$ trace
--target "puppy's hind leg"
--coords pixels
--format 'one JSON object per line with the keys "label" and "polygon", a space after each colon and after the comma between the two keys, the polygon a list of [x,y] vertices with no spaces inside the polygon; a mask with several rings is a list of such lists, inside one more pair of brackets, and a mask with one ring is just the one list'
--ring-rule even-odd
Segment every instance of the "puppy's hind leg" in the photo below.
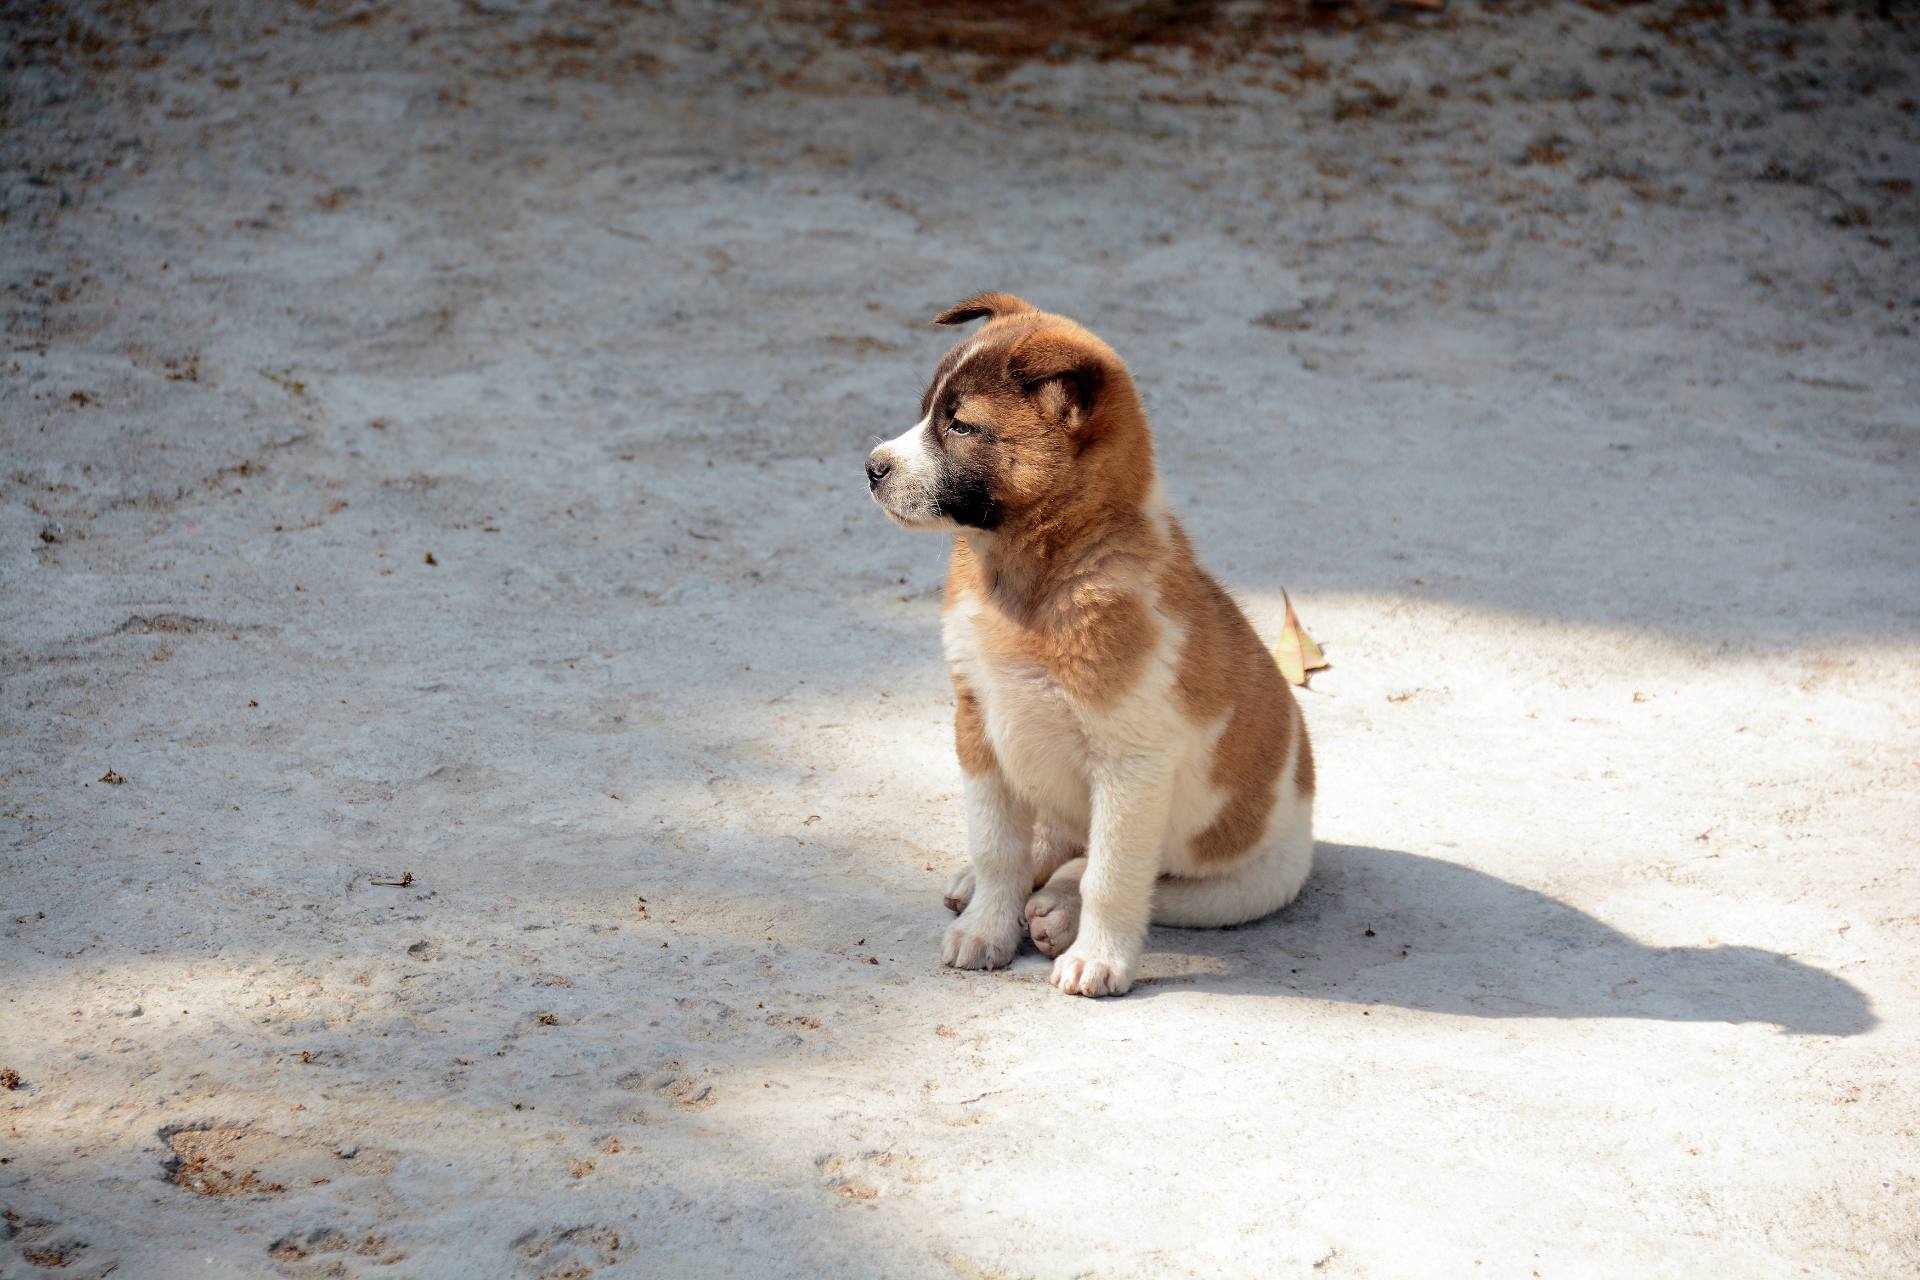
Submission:
{"label": "puppy's hind leg", "polygon": [[1086,857],[1086,843],[1084,837],[1075,835],[1068,826],[1052,818],[1042,818],[1037,825],[1037,837],[1034,849],[1034,862],[1031,888],[1037,889],[1048,882],[1055,872],[1072,860]]}
{"label": "puppy's hind leg", "polygon": [[1310,810],[1302,809],[1286,834],[1259,853],[1220,875],[1204,877],[1161,877],[1155,886],[1152,904],[1152,924],[1176,927],[1220,927],[1248,922],[1270,914],[1291,902],[1298,894],[1311,870],[1313,850]]}
{"label": "puppy's hind leg", "polygon": [[1049,957],[1057,957],[1071,945],[1077,936],[1081,909],[1080,883],[1087,866],[1086,856],[1078,856],[1065,863],[1028,899],[1025,909],[1028,930],[1037,950]]}
{"label": "puppy's hind leg", "polygon": [[952,876],[944,896],[944,903],[950,911],[957,914],[963,911],[971,901],[974,893],[976,879],[971,861]]}
{"label": "puppy's hind leg", "polygon": [[[1223,927],[1257,919],[1283,907],[1297,895],[1311,868],[1312,847],[1309,822],[1303,818],[1287,840],[1220,876],[1197,878],[1161,876],[1155,885],[1152,907],[1152,924],[1176,927]],[[1029,933],[1038,951],[1055,958],[1072,945],[1078,934],[1081,912],[1081,881],[1088,863],[1082,855],[1061,866],[1028,900],[1025,911]]]}
{"label": "puppy's hind leg", "polygon": [[[1074,859],[1084,857],[1085,843],[1073,837],[1066,828],[1048,819],[1038,824],[1036,837],[1031,848],[1031,889],[1036,890],[1046,884],[1055,871]],[[971,900],[975,890],[976,876],[971,863],[952,876],[944,896],[945,905],[956,914],[964,910]]]}

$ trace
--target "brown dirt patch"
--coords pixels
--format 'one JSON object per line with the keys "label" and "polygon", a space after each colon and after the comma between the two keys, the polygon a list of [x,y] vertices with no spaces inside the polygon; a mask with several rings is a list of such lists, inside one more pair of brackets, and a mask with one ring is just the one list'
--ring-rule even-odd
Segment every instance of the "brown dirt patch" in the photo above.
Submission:
{"label": "brown dirt patch", "polygon": [[285,1184],[263,1179],[258,1175],[267,1153],[261,1149],[260,1136],[238,1127],[179,1131],[166,1138],[174,1156],[165,1163],[166,1179],[182,1189],[204,1196],[232,1197],[279,1194],[286,1190]]}

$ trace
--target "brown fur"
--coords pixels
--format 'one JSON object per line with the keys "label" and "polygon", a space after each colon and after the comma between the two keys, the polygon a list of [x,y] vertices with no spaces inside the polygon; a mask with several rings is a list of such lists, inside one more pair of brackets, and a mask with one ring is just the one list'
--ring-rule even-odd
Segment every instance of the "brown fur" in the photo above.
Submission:
{"label": "brown fur", "polygon": [[[1311,795],[1315,790],[1315,768],[1312,748],[1305,728],[1304,719],[1297,719],[1297,751],[1295,757],[1295,782],[1297,791],[1303,795]],[[1289,703],[1293,701],[1289,691]]]}
{"label": "brown fur", "polygon": [[[1170,520],[1175,546],[1160,579],[1160,607],[1181,618],[1187,630],[1175,682],[1184,713],[1197,724],[1211,724],[1228,715],[1228,723],[1214,749],[1211,778],[1227,799],[1213,824],[1192,839],[1193,852],[1203,861],[1229,860],[1253,846],[1262,833],[1278,783],[1297,739],[1305,760],[1305,736],[1292,695],[1271,656],[1231,597],[1196,561],[1183,528]],[[1302,791],[1311,791],[1311,762]]]}
{"label": "brown fur", "polygon": [[[976,552],[964,536],[956,543],[952,585],[971,585],[1021,629],[1069,633],[1062,653],[1110,654],[1122,636],[1152,642],[1139,601],[1123,601],[1102,586],[1125,561],[1142,565],[1141,586],[1152,580],[1143,570],[1164,552],[1141,510],[1154,478],[1151,439],[1128,372],[1108,346],[1069,320],[1035,311],[1018,299],[990,294],[964,303],[942,316],[983,314],[984,298],[1003,309],[975,339],[977,349],[949,379],[964,344],[937,370],[925,407],[934,414],[992,426],[992,442],[960,440],[945,445],[951,452],[976,451],[996,466],[994,495],[1002,520],[990,542]],[[930,401],[945,379],[941,406]]]}
{"label": "brown fur", "polygon": [[1037,309],[1025,300],[1014,295],[998,292],[984,292],[973,296],[949,308],[934,318],[933,323],[939,325],[956,325],[983,317],[998,318],[1010,314],[1037,313]]}
{"label": "brown fur", "polygon": [[[1159,607],[1186,628],[1175,684],[1182,712],[1199,725],[1229,718],[1213,754],[1212,780],[1228,798],[1217,820],[1194,840],[1194,854],[1205,861],[1231,860],[1258,841],[1288,761],[1303,793],[1314,786],[1311,753],[1294,699],[1269,653],[1229,595],[1197,564],[1184,531],[1169,518],[1171,544],[1161,538],[1145,508],[1154,480],[1153,445],[1129,372],[1110,347],[1074,322],[1038,311],[1012,295],[984,293],[942,313],[941,324],[990,316],[968,355],[965,343],[941,364],[922,406],[938,420],[957,419],[992,431],[991,442],[962,436],[942,447],[990,468],[999,523],[988,538],[956,537],[949,568],[947,606],[969,593],[990,605],[975,627],[988,661],[1037,664],[1071,696],[1096,707],[1119,697],[1140,678],[1161,634],[1146,599],[1157,592]],[[963,768],[972,773],[992,764],[976,698],[962,687],[955,721]]]}
{"label": "brown fur", "polygon": [[[1105,343],[1070,320],[1038,312],[1008,295],[981,295],[1004,309],[971,342],[955,349],[937,369],[922,408],[939,418],[990,423],[995,440],[943,440],[942,447],[961,459],[976,455],[996,461],[1017,456],[1020,466],[998,473],[995,496],[1006,528],[990,572],[1021,567],[1071,572],[1078,566],[1063,563],[1063,552],[1091,546],[1140,524],[1140,508],[1154,479],[1151,438],[1127,369]],[[1022,595],[1041,592],[1054,583],[1017,574],[1008,585]],[[976,298],[945,314],[986,314]],[[961,365],[961,352],[977,348]]]}
{"label": "brown fur", "polygon": [[955,726],[956,751],[963,771],[969,776],[977,776],[996,767],[997,761],[986,732],[983,714],[976,696],[959,677],[955,675],[956,703]]}
{"label": "brown fur", "polygon": [[[1036,664],[1052,675],[1071,696],[1091,706],[1104,706],[1135,683],[1157,643],[1159,630],[1139,596],[1094,583],[1066,583],[1053,590],[1013,594],[997,587],[964,538],[957,539],[949,567],[949,600],[966,590],[1002,606],[985,614],[977,628],[981,650],[991,661]],[[1015,611],[1006,607],[1010,601],[1023,606]]]}

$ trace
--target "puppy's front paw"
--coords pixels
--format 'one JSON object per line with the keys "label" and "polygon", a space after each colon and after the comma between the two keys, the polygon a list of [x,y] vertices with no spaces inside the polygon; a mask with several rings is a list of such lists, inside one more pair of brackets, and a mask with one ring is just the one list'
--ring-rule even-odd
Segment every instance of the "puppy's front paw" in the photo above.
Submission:
{"label": "puppy's front paw", "polygon": [[1075,886],[1050,883],[1030,896],[1024,911],[1029,933],[1037,949],[1048,957],[1058,957],[1072,945],[1077,936],[1080,918],[1081,898]]}
{"label": "puppy's front paw", "polygon": [[970,904],[975,888],[975,874],[970,866],[964,868],[953,877],[945,893],[945,903],[949,910],[959,914]]}
{"label": "puppy's front paw", "polygon": [[1115,955],[1095,955],[1092,948],[1077,943],[1056,959],[1050,979],[1051,983],[1067,994],[1090,996],[1119,995],[1129,991],[1134,979],[1134,961]]}
{"label": "puppy's front paw", "polygon": [[943,948],[943,962],[946,966],[963,969],[992,969],[1008,965],[1017,951],[1022,931],[1018,917],[991,918],[970,908],[946,932]]}

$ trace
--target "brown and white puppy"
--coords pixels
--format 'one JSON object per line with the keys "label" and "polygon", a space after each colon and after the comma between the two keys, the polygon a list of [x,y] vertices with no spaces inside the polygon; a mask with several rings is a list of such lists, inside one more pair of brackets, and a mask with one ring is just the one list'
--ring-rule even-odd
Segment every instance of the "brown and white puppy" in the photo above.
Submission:
{"label": "brown and white puppy", "polygon": [[1269,914],[1295,897],[1311,869],[1313,765],[1303,717],[1275,663],[1233,600],[1197,563],[1185,532],[1164,507],[1150,433],[1128,370],[1110,347],[1078,325],[1004,293],[981,293],[936,317],[948,326],[986,317],[990,323],[944,357],[922,399],[920,422],[872,452],[866,467],[873,497],[900,526],[954,534],[943,613],[944,650],[956,691],[956,745],[965,780],[970,868],[955,879],[947,904],[961,913],[945,938],[944,963],[964,969],[1007,965],[1026,933],[1055,961],[1051,982],[1069,994],[1122,994],[1132,986],[1149,922],[1186,927],[1231,925]]}

